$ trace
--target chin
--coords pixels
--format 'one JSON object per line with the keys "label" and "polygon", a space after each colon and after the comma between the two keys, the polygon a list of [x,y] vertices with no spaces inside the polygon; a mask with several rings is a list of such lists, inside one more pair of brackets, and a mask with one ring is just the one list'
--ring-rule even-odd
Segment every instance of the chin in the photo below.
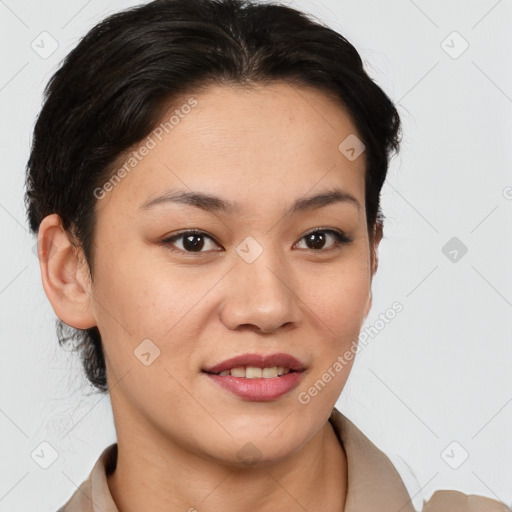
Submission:
{"label": "chin", "polygon": [[284,447],[282,443],[268,443],[263,435],[261,440],[256,439],[250,440],[248,439],[234,442],[232,447],[228,447],[220,453],[218,452],[214,453],[210,452],[210,458],[227,466],[241,468],[253,469],[269,467],[290,458],[301,447],[289,441]]}

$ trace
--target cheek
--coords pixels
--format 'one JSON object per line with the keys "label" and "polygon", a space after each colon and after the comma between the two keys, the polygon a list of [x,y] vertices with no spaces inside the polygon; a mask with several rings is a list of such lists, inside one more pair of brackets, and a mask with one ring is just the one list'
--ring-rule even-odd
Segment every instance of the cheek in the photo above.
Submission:
{"label": "cheek", "polygon": [[319,269],[309,275],[303,282],[301,295],[305,304],[318,318],[321,322],[318,327],[322,327],[326,334],[335,335],[337,339],[343,339],[347,336],[357,333],[365,317],[371,290],[371,281],[367,265],[354,260],[351,264],[342,263],[329,269]]}
{"label": "cheek", "polygon": [[177,270],[168,266],[148,261],[140,247],[133,247],[129,244],[105,243],[102,248],[104,253],[97,259],[95,293],[104,311],[99,311],[105,323],[118,323],[117,327],[129,332],[132,338],[148,337],[166,326],[168,330],[195,296],[187,280],[181,279]]}
{"label": "cheek", "polygon": [[310,349],[315,364],[309,377],[297,396],[299,403],[315,409],[318,414],[333,407],[346,383],[354,363],[359,335],[366,313],[370,292],[370,279],[365,265],[356,264],[342,268],[328,276],[317,276],[315,287],[312,281],[304,292],[305,301],[313,314],[309,314],[310,322],[315,322],[313,334],[317,339]]}
{"label": "cheek", "polygon": [[143,342],[148,339],[156,346],[160,353],[154,364],[184,371],[192,364],[190,356],[196,349],[196,342],[199,338],[201,323],[197,317],[204,313],[205,295],[219,279],[219,272],[207,272],[198,270],[196,275],[185,274],[179,267],[162,264],[147,264],[143,258],[131,258],[126,255],[114,259],[105,258],[97,264],[94,294],[97,300],[95,306],[99,329],[104,343],[107,355],[118,374],[129,368],[139,369],[139,361],[135,360],[134,353]]}

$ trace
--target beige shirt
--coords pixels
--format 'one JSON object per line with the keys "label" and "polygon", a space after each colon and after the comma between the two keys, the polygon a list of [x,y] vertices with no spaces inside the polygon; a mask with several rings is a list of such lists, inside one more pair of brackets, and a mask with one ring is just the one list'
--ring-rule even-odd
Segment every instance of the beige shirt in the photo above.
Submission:
{"label": "beige shirt", "polygon": [[[386,455],[381,451],[347,418],[334,408],[329,419],[337,436],[345,451],[348,465],[348,487],[344,512],[414,512],[410,497],[399,474]],[[119,512],[109,490],[106,476],[115,470],[117,459],[117,442],[107,447],[100,456],[88,477],[80,486],[65,505],[56,512]],[[456,491],[437,491],[423,507],[422,512],[510,512],[509,508],[497,501],[472,495],[468,496]]]}

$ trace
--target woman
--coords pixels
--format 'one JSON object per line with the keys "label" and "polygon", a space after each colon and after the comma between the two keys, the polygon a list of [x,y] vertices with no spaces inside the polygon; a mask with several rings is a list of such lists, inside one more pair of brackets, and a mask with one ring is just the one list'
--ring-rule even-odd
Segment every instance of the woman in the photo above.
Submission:
{"label": "woman", "polygon": [[[228,0],[159,0],[112,16],[93,28],[70,54],[50,82],[35,130],[27,177],[27,204],[31,229],[38,234],[43,287],[61,323],[60,340],[77,340],[86,374],[94,387],[110,393],[118,442],[105,449],[88,478],[60,511],[225,510],[413,511],[409,494],[389,459],[334,407],[351,370],[359,331],[371,307],[371,284],[378,265],[378,247],[384,230],[379,198],[391,153],[399,148],[400,117],[390,100],[366,74],[356,49],[342,36],[288,7]],[[468,497],[453,493],[434,496],[424,510],[439,510],[452,499],[462,499],[456,510],[474,510]],[[503,510],[497,502],[485,499],[478,510]]]}

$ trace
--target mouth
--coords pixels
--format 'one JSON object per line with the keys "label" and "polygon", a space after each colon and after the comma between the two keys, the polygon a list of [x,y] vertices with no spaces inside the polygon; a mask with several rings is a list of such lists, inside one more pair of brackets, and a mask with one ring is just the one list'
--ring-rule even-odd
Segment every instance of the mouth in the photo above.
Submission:
{"label": "mouth", "polygon": [[293,371],[297,372],[305,370],[305,365],[295,357],[289,354],[284,353],[264,354],[249,353],[236,356],[209,367],[203,368],[204,372],[225,376],[230,375],[243,378],[272,378],[288,374]]}
{"label": "mouth", "polygon": [[295,370],[285,367],[278,366],[259,368],[261,367],[251,366],[244,367],[236,367],[218,372],[211,372],[203,370],[206,373],[222,376],[230,376],[249,379],[261,378],[266,379],[281,377],[291,372],[295,372]]}
{"label": "mouth", "polygon": [[286,394],[299,385],[306,367],[303,363],[296,358],[288,354],[279,353],[270,355],[250,354],[234,357],[202,370],[213,382],[228,391],[247,401],[267,401],[274,400]]}

